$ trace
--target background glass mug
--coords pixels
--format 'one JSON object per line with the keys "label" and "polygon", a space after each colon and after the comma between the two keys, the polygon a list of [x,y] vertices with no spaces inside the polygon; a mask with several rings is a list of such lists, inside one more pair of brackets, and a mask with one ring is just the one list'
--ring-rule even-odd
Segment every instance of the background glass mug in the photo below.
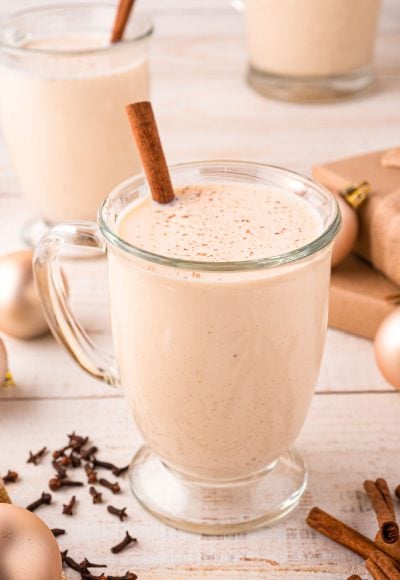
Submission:
{"label": "background glass mug", "polygon": [[0,26],[0,114],[5,141],[24,196],[41,217],[25,228],[24,239],[33,246],[50,224],[71,220],[95,220],[99,205],[112,188],[141,167],[124,110],[125,103],[149,99],[149,75],[147,53],[148,41],[152,33],[152,24],[147,18],[134,14],[121,42],[110,45],[109,41],[116,12],[116,4],[80,3],[37,7],[12,14],[2,19]]}
{"label": "background glass mug", "polygon": [[[129,471],[130,484],[134,494],[148,510],[173,526],[203,533],[233,533],[277,521],[295,507],[305,489],[307,477],[301,457],[292,447],[306,418],[318,375],[326,331],[332,241],[341,223],[335,199],[327,190],[306,178],[285,170],[255,163],[217,161],[177,165],[170,168],[174,187],[208,183],[259,185],[300,196],[321,216],[323,232],[306,246],[276,257],[238,262],[196,262],[165,257],[134,247],[119,237],[115,230],[119,218],[129,204],[140,196],[149,195],[143,175],[129,179],[114,189],[100,208],[98,224],[59,224],[43,237],[37,248],[34,261],[36,278],[49,324],[53,332],[81,366],[92,375],[113,386],[121,385],[146,444],[135,455]],[[63,287],[59,262],[60,251],[71,246],[98,248],[108,255],[111,316],[116,362],[93,346],[71,312]]]}
{"label": "background glass mug", "polygon": [[[264,95],[295,101],[316,101],[344,97],[365,89],[370,85],[373,79],[371,66],[380,5],[380,0],[244,0],[248,57],[249,61],[248,79],[251,86]],[[234,5],[238,6],[239,0],[235,0]]]}

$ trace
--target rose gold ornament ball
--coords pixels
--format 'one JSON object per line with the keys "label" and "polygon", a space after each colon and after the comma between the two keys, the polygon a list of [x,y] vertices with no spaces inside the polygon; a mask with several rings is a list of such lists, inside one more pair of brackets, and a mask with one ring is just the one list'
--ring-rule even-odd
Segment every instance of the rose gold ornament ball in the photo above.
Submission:
{"label": "rose gold ornament ball", "polygon": [[346,256],[350,253],[354,246],[358,233],[359,226],[357,213],[345,200],[339,193],[335,193],[335,196],[338,203],[342,219],[342,226],[334,242],[332,257],[332,267],[334,267],[344,260]]}
{"label": "rose gold ornament ball", "polygon": [[0,386],[3,384],[6,378],[8,367],[7,354],[4,343],[0,337]]}
{"label": "rose gold ornament ball", "polygon": [[4,503],[0,505],[0,577],[9,580],[62,580],[62,565],[59,547],[51,531],[41,519],[31,512],[13,505]]}
{"label": "rose gold ornament ball", "polygon": [[43,314],[39,296],[34,282],[32,263],[32,251],[26,250],[0,256],[0,331],[13,337],[23,339],[30,339],[45,334],[49,330]]}
{"label": "rose gold ornament ball", "polygon": [[398,308],[384,319],[377,331],[374,343],[374,350],[377,363],[380,370],[388,382],[398,389],[400,389],[400,308]]}

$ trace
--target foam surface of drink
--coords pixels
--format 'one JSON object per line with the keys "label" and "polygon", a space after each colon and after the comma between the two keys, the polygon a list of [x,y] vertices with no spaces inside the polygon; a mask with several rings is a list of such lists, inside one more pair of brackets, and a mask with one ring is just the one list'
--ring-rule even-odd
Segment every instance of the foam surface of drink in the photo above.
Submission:
{"label": "foam surface of drink", "polygon": [[298,196],[260,186],[251,187],[238,184],[190,185],[176,190],[176,199],[171,203],[162,205],[154,201],[149,197],[142,198],[128,207],[120,217],[117,229],[119,236],[131,244],[147,251],[165,256],[198,261],[209,261],[214,262],[251,260],[275,256],[300,248],[318,237],[322,232],[322,222],[316,211],[304,200]]}
{"label": "foam surface of drink", "polygon": [[[308,411],[322,355],[326,326],[331,251],[329,246],[306,259],[277,268],[244,270],[199,272],[196,268],[160,267],[117,250],[110,244],[108,254],[112,328],[119,375],[137,424],[147,444],[171,467],[191,476],[214,480],[248,477],[269,465],[293,445]],[[309,242],[322,232],[322,220],[303,198],[263,186],[222,183],[193,185],[177,190],[178,199],[162,206],[147,196],[133,202],[120,217],[116,232],[126,240],[146,250],[170,256],[215,261],[260,258],[290,251]]]}

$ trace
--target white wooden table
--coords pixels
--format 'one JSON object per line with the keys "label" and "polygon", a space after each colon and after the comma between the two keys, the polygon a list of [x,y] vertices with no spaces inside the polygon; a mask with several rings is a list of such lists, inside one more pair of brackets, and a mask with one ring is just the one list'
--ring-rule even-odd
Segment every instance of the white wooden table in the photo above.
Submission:
{"label": "white wooden table", "polygon": [[[355,572],[367,579],[361,559],[311,531],[303,522],[310,507],[316,504],[372,536],[376,528],[374,515],[362,489],[363,479],[384,475],[392,486],[400,482],[400,397],[378,373],[369,341],[329,330],[325,358],[311,411],[298,443],[308,462],[311,476],[308,489],[296,513],[274,528],[226,537],[195,536],[167,528],[139,507],[123,482],[124,493],[115,503],[128,506],[130,518],[122,525],[102,508],[82,499],[76,516],[68,519],[59,512],[70,492],[55,494],[55,506],[39,512],[52,527],[65,527],[69,533],[58,540],[78,561],[84,557],[109,564],[110,573],[123,573],[127,568],[139,574],[139,579],[244,578],[342,579]],[[377,53],[378,87],[370,97],[324,106],[302,106],[266,100],[251,91],[244,82],[245,57],[243,49],[241,16],[232,10],[228,0],[143,0],[139,6],[152,12],[157,30],[152,49],[153,97],[168,158],[171,162],[210,158],[233,158],[265,161],[309,173],[313,163],[370,150],[399,145],[400,125],[400,8],[397,0],[385,1]],[[28,450],[61,446],[67,433],[75,429],[89,434],[101,448],[103,457],[112,457],[116,463],[126,464],[141,441],[122,396],[85,376],[50,337],[27,343],[5,338],[16,386],[0,391],[0,474],[12,467],[21,473],[22,481],[10,488],[15,503],[25,505],[40,494],[52,472],[48,460],[43,468],[25,464]],[[104,260],[96,260],[86,264],[70,265],[72,298],[81,317],[96,340],[110,346]],[[20,227],[32,214],[20,196],[3,149],[0,158],[0,253],[22,248],[19,238]],[[139,545],[115,557],[108,549],[121,538],[126,528],[137,536]],[[1,0],[1,10],[26,6],[27,0]],[[68,571],[68,578],[77,578],[76,573]],[[87,491],[76,494],[84,499]]]}

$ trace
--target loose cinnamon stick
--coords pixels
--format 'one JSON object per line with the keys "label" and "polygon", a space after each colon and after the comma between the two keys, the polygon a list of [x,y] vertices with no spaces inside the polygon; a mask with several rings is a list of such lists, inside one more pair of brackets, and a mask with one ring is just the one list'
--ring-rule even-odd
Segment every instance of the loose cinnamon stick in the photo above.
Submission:
{"label": "loose cinnamon stick", "polygon": [[[377,545],[371,540],[359,532],[315,506],[310,512],[306,520],[307,524],[311,527],[329,538],[361,556],[365,559],[370,557],[382,567],[382,562],[386,561],[392,564],[396,570],[396,561],[379,549]],[[378,562],[377,553],[380,561]]]}
{"label": "loose cinnamon stick", "polygon": [[111,43],[115,43],[120,42],[122,38],[131,12],[134,4],[136,0],[120,0],[117,11],[113,26],[111,38]]}
{"label": "loose cinnamon stick", "polygon": [[375,572],[382,574],[377,578],[384,580],[387,578],[390,580],[400,580],[400,570],[393,561],[393,560],[383,553],[376,549],[367,560],[366,564],[368,570],[371,571],[370,568],[372,568]]}
{"label": "loose cinnamon stick", "polygon": [[365,567],[370,573],[374,580],[389,580],[389,578],[386,573],[382,571],[382,570],[372,559],[368,558],[365,563]]}
{"label": "loose cinnamon stick", "polygon": [[380,478],[375,482],[368,480],[364,481],[364,488],[370,499],[376,514],[382,538],[386,543],[391,544],[395,543],[399,538],[399,527],[395,519],[394,507],[391,499],[389,490],[386,481],[382,478]]}
{"label": "loose cinnamon stick", "polygon": [[400,484],[398,485],[397,485],[395,489],[395,493],[396,497],[400,500]]}
{"label": "loose cinnamon stick", "polygon": [[139,152],[151,191],[152,196],[154,200],[162,204],[171,202],[175,196],[164,154],[157,126],[152,107],[150,102],[146,101],[127,105],[126,110],[131,127]]}
{"label": "loose cinnamon stick", "polygon": [[384,478],[380,478],[376,479],[375,483],[386,503],[391,513],[394,520],[396,519],[394,504],[387,482]]}

